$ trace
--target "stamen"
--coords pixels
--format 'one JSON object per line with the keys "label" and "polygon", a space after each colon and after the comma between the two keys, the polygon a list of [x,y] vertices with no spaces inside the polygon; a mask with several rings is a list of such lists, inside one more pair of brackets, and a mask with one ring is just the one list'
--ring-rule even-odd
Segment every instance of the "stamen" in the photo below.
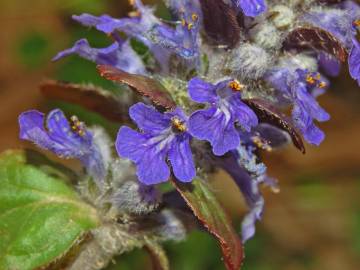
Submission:
{"label": "stamen", "polygon": [[327,86],[326,82],[321,81],[318,85],[319,88],[325,88]]}
{"label": "stamen", "polygon": [[141,14],[137,9],[136,11],[132,11],[128,13],[129,18],[130,17],[134,17],[132,18],[136,17],[140,17],[141,15]]}
{"label": "stamen", "polygon": [[182,26],[186,26],[187,23],[186,23],[185,19],[182,19],[181,22]]}
{"label": "stamen", "polygon": [[360,26],[360,19],[356,19],[358,20],[353,21],[353,25],[356,26]]}
{"label": "stamen", "polygon": [[193,13],[192,15],[192,19],[195,23],[197,21],[199,17],[198,16],[196,13]]}
{"label": "stamen", "polygon": [[85,126],[83,122],[79,121],[80,120],[76,117],[78,116],[72,116],[70,119],[70,125],[73,132],[81,137],[85,135]]}
{"label": "stamen", "polygon": [[273,149],[272,148],[268,143],[258,136],[254,136],[253,138],[252,136],[252,140],[255,145],[260,149],[262,149],[268,152],[272,152]]}
{"label": "stamen", "polygon": [[174,117],[171,119],[173,128],[174,128],[178,131],[181,132],[185,132],[187,129],[186,124],[177,117]]}
{"label": "stamen", "polygon": [[240,91],[244,89],[242,88],[246,87],[238,81],[236,80],[234,80],[230,82],[228,86],[233,90],[236,91]]}
{"label": "stamen", "polygon": [[278,187],[271,187],[270,190],[275,194],[279,194],[281,191],[282,190]]}
{"label": "stamen", "polygon": [[309,74],[308,76],[307,74],[306,81],[307,82],[310,84],[315,84],[316,83],[315,79],[312,75]]}

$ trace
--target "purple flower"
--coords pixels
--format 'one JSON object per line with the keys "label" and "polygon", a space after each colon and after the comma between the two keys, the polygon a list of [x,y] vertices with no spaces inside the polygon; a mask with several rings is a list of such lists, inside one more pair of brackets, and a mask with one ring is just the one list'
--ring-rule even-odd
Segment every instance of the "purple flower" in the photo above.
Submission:
{"label": "purple flower", "polygon": [[271,71],[271,75],[267,76],[267,79],[276,89],[281,91],[285,97],[293,103],[292,117],[296,126],[302,133],[307,141],[312,144],[319,145],[324,139],[325,135],[319,128],[314,125],[314,119],[320,122],[328,121],[330,118],[329,114],[323,109],[319,105],[315,98],[318,94],[326,85],[320,74],[299,69],[293,72],[285,68]]}
{"label": "purple flower", "polygon": [[318,62],[320,67],[324,73],[324,74],[328,76],[335,77],[339,75],[341,70],[341,62],[334,57],[328,54],[322,52],[318,54]]}
{"label": "purple flower", "polygon": [[[360,6],[352,1],[346,1],[337,7],[340,7],[337,9],[332,9],[324,11],[316,11],[306,14],[302,19],[328,31],[338,38],[350,52],[348,60],[349,70],[352,78],[358,81],[359,86],[360,84],[360,63],[359,59],[360,53],[359,49],[360,45],[356,38],[357,28],[360,24]],[[337,66],[331,66],[332,69]]]}
{"label": "purple flower", "polygon": [[78,16],[74,15],[72,18],[80,23],[85,26],[95,27],[98,30],[103,32],[107,34],[111,34],[117,31],[123,32],[130,37],[135,38],[147,45],[148,41],[146,34],[149,31],[156,25],[162,23],[154,14],[154,10],[148,6],[144,6],[140,0],[134,0],[134,7],[136,8],[137,12],[130,17],[118,19],[113,18],[108,15],[103,15],[98,17],[86,13]]}
{"label": "purple flower", "polygon": [[53,59],[55,61],[72,54],[77,54],[82,57],[86,59],[102,65],[110,65],[130,73],[137,74],[145,74],[146,72],[145,66],[140,58],[131,47],[129,41],[119,43],[118,41],[114,43],[108,47],[99,49],[90,47],[89,43],[86,39],[82,39],[77,41],[73,47],[63,51],[57,54]]}
{"label": "purple flower", "polygon": [[258,119],[254,112],[245,104],[241,100],[241,90],[244,86],[234,80],[227,80],[219,82],[215,85],[204,81],[198,78],[193,78],[189,83],[188,88],[191,99],[197,102],[209,104],[209,108],[197,111],[192,114],[189,120],[189,131],[196,138],[209,141],[212,146],[214,154],[220,156],[231,150],[237,148],[240,143],[240,139],[239,134],[235,126],[236,125],[247,131],[258,124]]}
{"label": "purple flower", "polygon": [[153,42],[172,51],[178,55],[187,59],[197,57],[199,54],[198,50],[199,44],[198,38],[200,29],[201,11],[198,1],[184,0],[170,0],[169,5],[170,7],[178,17],[180,21],[177,25],[175,29],[163,24],[159,24],[152,30],[150,35]]}
{"label": "purple flower", "polygon": [[99,17],[88,14],[84,14],[77,16],[73,16],[73,19],[85,26],[92,27],[109,35],[110,34],[115,35],[117,31],[125,33],[130,38],[136,39],[146,45],[159,63],[163,71],[167,71],[170,53],[157,44],[154,44],[149,38],[149,32],[156,26],[163,23],[154,15],[154,11],[153,9],[143,5],[140,0],[134,1],[134,5],[137,10],[136,14],[134,13],[132,17],[118,19],[105,15],[99,16]]}
{"label": "purple flower", "polygon": [[132,160],[137,165],[137,174],[140,181],[147,185],[155,184],[167,181],[170,176],[170,169],[167,160],[167,158],[172,166],[173,172],[176,178],[183,182],[189,182],[195,177],[196,173],[190,146],[190,141],[191,137],[187,130],[187,118],[181,109],[179,108],[171,112],[161,113],[157,111],[154,107],[146,105],[142,103],[137,103],[131,107],[129,112],[132,119],[138,126],[141,131],[140,133],[126,126],[120,128],[116,142],[116,147],[118,154],[122,157]]}
{"label": "purple flower", "polygon": [[265,12],[267,8],[265,1],[266,0],[232,0],[233,4],[236,8],[240,10],[247,16],[251,17],[255,17]]}
{"label": "purple flower", "polygon": [[357,81],[360,86],[360,45],[355,39],[353,42],[354,45],[351,51],[348,59],[349,69],[350,74],[353,79],[357,80]]}
{"label": "purple flower", "polygon": [[62,111],[58,109],[55,109],[46,116],[42,113],[36,110],[32,110],[22,113],[19,117],[20,135],[20,139],[27,140],[33,142],[41,148],[51,151],[60,157],[65,158],[74,158],[79,159],[86,168],[89,174],[94,177],[94,179],[100,188],[102,187],[106,174],[106,165],[98,146],[94,142],[92,133],[86,129],[85,125],[74,116],[68,121]]}

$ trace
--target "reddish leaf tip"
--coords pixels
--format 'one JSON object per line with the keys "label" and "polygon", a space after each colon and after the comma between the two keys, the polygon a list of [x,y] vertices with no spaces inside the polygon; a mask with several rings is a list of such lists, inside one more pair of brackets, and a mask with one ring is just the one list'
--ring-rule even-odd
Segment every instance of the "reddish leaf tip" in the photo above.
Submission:
{"label": "reddish leaf tip", "polygon": [[167,91],[158,81],[149,77],[135,74],[131,74],[107,65],[98,65],[97,69],[100,75],[106,79],[111,81],[128,85],[130,88],[139,94],[148,98],[152,101],[155,105],[163,107],[166,109],[171,110],[176,108],[176,104],[169,93]]}

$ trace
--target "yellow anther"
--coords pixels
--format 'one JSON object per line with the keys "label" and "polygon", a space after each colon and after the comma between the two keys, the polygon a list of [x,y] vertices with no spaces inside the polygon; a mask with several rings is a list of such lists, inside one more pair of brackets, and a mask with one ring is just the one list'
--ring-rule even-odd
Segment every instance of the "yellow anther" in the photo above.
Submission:
{"label": "yellow anther", "polygon": [[194,24],[192,23],[188,23],[187,27],[189,31],[190,30],[194,27]]}
{"label": "yellow anther", "polygon": [[233,90],[236,91],[240,91],[244,89],[242,88],[246,87],[238,81],[236,80],[234,80],[230,82],[228,86]]}
{"label": "yellow anther", "polygon": [[321,77],[320,73],[317,73],[317,75],[315,77],[316,80],[320,80],[321,78]]}
{"label": "yellow anther", "polygon": [[85,135],[85,131],[81,129],[77,132],[79,136],[84,136]]}
{"label": "yellow anther", "polygon": [[319,83],[318,86],[320,88],[325,88],[327,86],[326,82],[323,82],[323,81]]}
{"label": "yellow anther", "polygon": [[76,116],[72,116],[70,119],[70,124],[72,131],[80,136],[84,136],[85,134],[85,130],[84,123],[79,121],[79,120]]}
{"label": "yellow anther", "polygon": [[281,191],[279,187],[271,187],[271,191],[275,194],[279,194]]}
{"label": "yellow anther", "polygon": [[182,19],[181,22],[182,26],[186,26],[187,23],[186,23],[185,19]]}
{"label": "yellow anther", "polygon": [[352,23],[356,26],[360,26],[360,19],[356,20]]}
{"label": "yellow anther", "polygon": [[141,15],[142,14],[138,11],[132,11],[128,13],[128,16],[131,17],[140,17]]}
{"label": "yellow anther", "polygon": [[260,149],[262,149],[268,152],[271,152],[273,150],[271,146],[269,145],[268,144],[268,143],[263,141],[260,137],[256,136],[252,137],[252,140],[255,145]]}
{"label": "yellow anther", "polygon": [[193,13],[192,15],[192,19],[195,23],[197,21],[199,17],[198,16],[196,13]]}
{"label": "yellow anther", "polygon": [[172,125],[177,131],[181,132],[185,132],[187,129],[187,128],[184,122],[182,121],[177,117],[174,117],[170,120],[172,121]]}
{"label": "yellow anther", "polygon": [[316,82],[314,77],[310,75],[309,74],[306,78],[306,82],[308,82],[310,84],[315,84]]}

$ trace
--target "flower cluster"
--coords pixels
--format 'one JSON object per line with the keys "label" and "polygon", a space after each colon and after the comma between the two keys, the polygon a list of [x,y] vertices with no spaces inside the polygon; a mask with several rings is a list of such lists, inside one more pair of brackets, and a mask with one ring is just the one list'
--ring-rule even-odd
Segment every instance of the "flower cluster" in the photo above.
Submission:
{"label": "flower cluster", "polygon": [[[165,2],[174,18],[170,23],[155,16],[153,8],[146,6],[139,0],[130,1],[137,12],[129,13],[129,17],[117,19],[107,15],[95,16],[86,13],[72,18],[84,26],[93,27],[111,37],[113,43],[107,48],[92,48],[85,39],[80,40],[71,48],[59,53],[54,61],[73,53],[101,65],[108,65],[125,72],[156,80],[162,84],[177,106],[169,109],[150,103],[148,99],[131,106],[129,112],[130,118],[137,125],[138,131],[128,127],[129,123],[120,128],[115,145],[118,155],[122,158],[130,159],[136,166],[138,180],[145,185],[153,185],[167,181],[173,176],[182,183],[190,182],[197,177],[207,177],[209,159],[212,166],[224,169],[232,176],[245,197],[251,210],[243,222],[243,239],[247,240],[255,234],[255,221],[261,218],[264,202],[258,185],[265,184],[276,190],[275,182],[266,175],[266,166],[259,160],[258,149],[271,150],[285,144],[299,132],[309,144],[318,145],[325,139],[325,134],[313,123],[328,121],[331,116],[318,104],[317,99],[330,86],[326,76],[335,76],[339,74],[341,63],[336,51],[339,46],[347,51],[350,75],[360,83],[360,45],[356,37],[360,21],[360,7],[353,1],[302,1],[272,1],[258,0],[219,0],[209,1],[187,0],[169,0]],[[20,115],[20,138],[35,142],[41,147],[52,151],[61,156],[80,159],[91,175],[100,182],[105,180],[107,166],[91,133],[75,118],[71,118],[70,123],[58,109],[46,116],[33,110]],[[132,38],[145,45],[156,62],[155,68],[142,60],[131,42]],[[273,109],[251,106],[258,100],[266,101],[274,107],[285,112],[291,107],[292,120],[282,119]],[[238,31],[229,44],[222,44],[209,38],[231,32]],[[308,40],[293,39],[290,47],[284,45],[290,33]],[[224,33],[207,33],[219,29],[219,25],[229,27]],[[319,28],[327,33],[328,41],[319,38]],[[307,27],[308,36],[301,35],[302,27]],[[220,20],[209,20],[209,16]],[[228,36],[220,41],[226,42]],[[210,24],[205,27],[205,20]]]}

